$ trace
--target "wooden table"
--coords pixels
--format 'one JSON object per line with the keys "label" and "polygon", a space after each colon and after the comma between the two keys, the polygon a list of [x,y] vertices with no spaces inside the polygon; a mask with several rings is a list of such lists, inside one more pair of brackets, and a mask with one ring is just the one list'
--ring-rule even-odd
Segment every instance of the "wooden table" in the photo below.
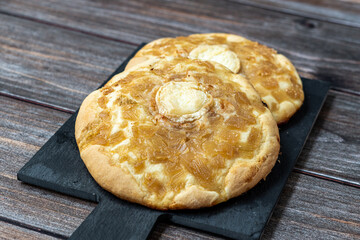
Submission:
{"label": "wooden table", "polygon": [[[333,86],[318,119],[267,227],[263,239],[360,239],[360,26],[360,5],[358,0],[324,0],[320,1],[276,0],[163,1],[137,1],[41,0],[0,0],[0,157],[0,239],[44,239],[69,237],[92,210],[95,204],[21,183],[16,178],[17,172],[73,113],[88,94],[99,86],[116,67],[142,42],[147,42],[160,37],[170,37],[201,32],[226,32],[238,34],[272,47],[290,58],[302,76],[332,82]],[[158,223],[149,239],[224,239],[218,236],[166,223]]]}

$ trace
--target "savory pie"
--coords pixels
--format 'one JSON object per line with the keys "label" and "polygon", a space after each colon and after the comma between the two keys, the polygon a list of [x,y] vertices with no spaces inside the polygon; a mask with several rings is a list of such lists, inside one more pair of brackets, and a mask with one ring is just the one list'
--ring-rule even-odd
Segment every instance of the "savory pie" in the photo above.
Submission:
{"label": "savory pie", "polygon": [[81,157],[92,176],[102,187],[120,198],[158,209],[191,209],[211,206],[240,195],[254,186],[269,174],[277,159],[279,151],[279,135],[277,125],[269,110],[263,105],[258,94],[249,82],[240,75],[233,73],[220,64],[194,59],[173,57],[161,58],[155,57],[115,76],[102,88],[91,93],[82,104],[76,120],[75,134]]}
{"label": "savory pie", "polygon": [[234,73],[240,74],[249,80],[261,97],[262,101],[268,106],[278,124],[287,122],[290,118],[302,105],[304,98],[301,80],[296,70],[290,61],[284,56],[278,53],[274,50],[265,46],[236,35],[215,33],[209,34],[197,34],[184,37],[158,39],[148,44],[140,50],[128,64],[127,69],[152,57],[167,56],[173,56],[212,61],[222,64]]}

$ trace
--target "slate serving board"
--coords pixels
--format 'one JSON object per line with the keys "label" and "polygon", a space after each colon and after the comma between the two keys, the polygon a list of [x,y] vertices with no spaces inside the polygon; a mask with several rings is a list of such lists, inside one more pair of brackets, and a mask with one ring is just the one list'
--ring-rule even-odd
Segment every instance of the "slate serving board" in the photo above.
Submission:
{"label": "slate serving board", "polygon": [[[292,170],[309,134],[326,97],[330,83],[302,78],[305,95],[305,101],[302,107],[288,123],[280,127],[281,153],[279,160],[267,178],[245,194],[213,207],[198,210],[174,211],[157,211],[119,199],[104,190],[96,183],[88,172],[80,157],[74,135],[74,129],[77,111],[24,166],[18,173],[17,177],[21,181],[83,199],[100,203],[76,230],[69,239],[146,239],[157,221],[167,221],[237,239],[259,239],[270,217],[288,177]],[[144,44],[143,44],[113,73],[103,85],[114,75],[123,71],[128,61]]]}

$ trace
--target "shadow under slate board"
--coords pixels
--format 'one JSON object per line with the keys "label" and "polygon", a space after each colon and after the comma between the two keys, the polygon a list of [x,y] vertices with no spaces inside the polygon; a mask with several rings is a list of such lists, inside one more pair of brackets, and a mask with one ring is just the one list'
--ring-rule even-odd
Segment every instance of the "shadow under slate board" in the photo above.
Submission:
{"label": "shadow under slate board", "polygon": [[[88,172],[80,157],[74,135],[74,129],[77,113],[73,114],[71,118],[64,124],[18,173],[18,179],[24,182],[90,201],[99,202],[97,206],[72,235],[69,239],[146,239],[157,221],[167,221],[236,239],[256,239],[260,238],[264,228],[270,217],[285,184],[305,143],[325,99],[330,86],[328,83],[314,80],[302,79],[305,93],[305,101],[299,112],[286,124],[280,127],[281,147],[281,154],[277,163],[267,178],[245,194],[213,207],[196,210],[162,211],[154,210],[116,198],[111,194],[104,190],[96,183]],[[122,72],[128,61],[143,45],[142,45],[110,76],[108,80],[115,74]]]}

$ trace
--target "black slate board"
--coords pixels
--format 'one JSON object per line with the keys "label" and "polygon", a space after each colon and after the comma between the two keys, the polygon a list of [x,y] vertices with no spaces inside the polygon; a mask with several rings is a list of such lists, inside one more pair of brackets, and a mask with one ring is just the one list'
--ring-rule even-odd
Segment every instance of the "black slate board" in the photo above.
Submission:
{"label": "black slate board", "polygon": [[[100,203],[72,235],[69,239],[146,239],[155,224],[159,220],[167,221],[237,239],[256,239],[260,238],[264,228],[270,217],[288,177],[292,170],[322,106],[330,87],[330,83],[314,80],[302,79],[305,95],[305,101],[302,107],[288,123],[280,127],[281,147],[281,153],[279,160],[265,181],[261,181],[258,185],[243,195],[229,201],[213,207],[198,210],[172,211],[163,212],[154,210],[116,198],[111,194],[105,191],[94,181],[81,160],[74,136],[74,129],[77,112],[64,124],[18,173],[17,177],[21,181],[83,199]],[[109,78],[104,84],[115,74],[122,72],[128,61],[143,45],[141,45]]]}

